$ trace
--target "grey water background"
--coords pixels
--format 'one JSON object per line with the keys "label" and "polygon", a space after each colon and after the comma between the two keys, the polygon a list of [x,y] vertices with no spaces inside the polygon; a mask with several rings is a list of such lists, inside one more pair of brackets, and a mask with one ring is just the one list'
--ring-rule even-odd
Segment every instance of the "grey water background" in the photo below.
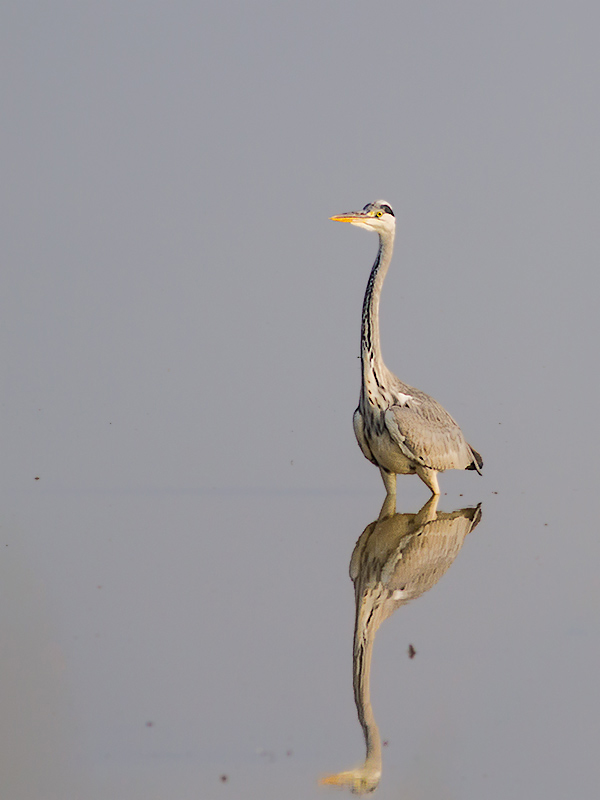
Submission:
{"label": "grey water background", "polygon": [[[402,379],[432,394],[450,410],[485,460],[484,476],[458,471],[441,476],[443,510],[482,503],[483,518],[438,586],[384,623],[375,642],[371,683],[373,707],[385,746],[379,798],[597,798],[600,785],[598,446],[598,293],[600,149],[598,6],[592,2],[380,2],[78,3],[58,2],[5,2],[0,10],[3,239],[1,314],[3,451],[0,556],[0,795],[8,800],[324,797],[336,791],[316,784],[320,776],[350,767],[365,755],[352,695],[353,592],[347,568],[355,541],[380,510],[384,485],[355,445],[351,422],[359,391],[358,348],[360,308],[377,238],[327,220],[382,196],[394,205],[398,223],[395,255],[382,298],[382,336],[385,361]],[[417,512],[429,494],[416,477],[399,478],[398,511]]]}

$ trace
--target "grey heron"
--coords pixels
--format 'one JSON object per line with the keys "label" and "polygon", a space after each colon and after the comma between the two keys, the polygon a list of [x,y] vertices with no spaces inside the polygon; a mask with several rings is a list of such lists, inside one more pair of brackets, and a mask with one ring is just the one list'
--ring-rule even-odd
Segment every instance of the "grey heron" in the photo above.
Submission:
{"label": "grey heron", "polygon": [[353,417],[355,436],[365,457],[379,468],[388,495],[396,496],[396,474],[417,474],[435,496],[440,493],[437,473],[449,469],[472,469],[481,474],[482,458],[467,442],[458,424],[438,402],[425,393],[400,381],[385,365],[381,353],[379,326],[379,304],[382,287],[391,260],[395,234],[395,216],[390,204],[380,199],[365,206],[362,211],[346,213],[331,217],[335,221],[346,222],[379,234],[379,249],[368,280],[362,311],[361,346],[362,382],[359,403]]}

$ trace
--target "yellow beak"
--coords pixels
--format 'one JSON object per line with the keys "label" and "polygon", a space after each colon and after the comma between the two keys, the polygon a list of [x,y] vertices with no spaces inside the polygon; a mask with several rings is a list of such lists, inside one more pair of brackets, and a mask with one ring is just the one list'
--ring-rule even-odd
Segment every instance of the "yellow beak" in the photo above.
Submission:
{"label": "yellow beak", "polygon": [[344,222],[351,222],[365,216],[364,214],[355,212],[350,212],[330,217],[330,220]]}

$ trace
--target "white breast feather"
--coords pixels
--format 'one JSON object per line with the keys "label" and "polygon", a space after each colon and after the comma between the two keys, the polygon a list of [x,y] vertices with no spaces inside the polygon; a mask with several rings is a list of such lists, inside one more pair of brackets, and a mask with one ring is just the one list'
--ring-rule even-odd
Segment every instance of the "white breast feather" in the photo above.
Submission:
{"label": "white breast feather", "polygon": [[397,405],[405,406],[411,401],[414,403],[418,403],[413,396],[402,393],[398,393],[395,397],[397,398]]}

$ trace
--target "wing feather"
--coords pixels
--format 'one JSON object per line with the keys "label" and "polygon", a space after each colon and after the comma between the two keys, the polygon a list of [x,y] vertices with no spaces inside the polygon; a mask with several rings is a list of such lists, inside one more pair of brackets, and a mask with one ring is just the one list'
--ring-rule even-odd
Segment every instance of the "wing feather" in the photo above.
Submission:
{"label": "wing feather", "polygon": [[417,396],[413,395],[410,401],[401,405],[393,405],[385,412],[385,420],[387,431],[403,452],[409,451],[416,463],[440,471],[448,469],[465,469],[473,463],[474,458],[473,453],[458,425],[439,403],[420,391]]}

